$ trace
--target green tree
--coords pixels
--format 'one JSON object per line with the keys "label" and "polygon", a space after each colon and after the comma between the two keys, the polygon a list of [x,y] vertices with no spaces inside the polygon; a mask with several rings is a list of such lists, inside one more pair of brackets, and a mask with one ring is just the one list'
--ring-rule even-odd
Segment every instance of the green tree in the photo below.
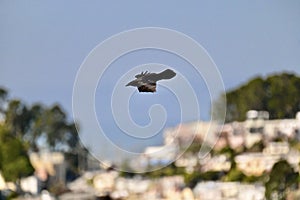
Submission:
{"label": "green tree", "polygon": [[74,123],[70,123],[67,121],[67,117],[65,113],[62,108],[58,105],[54,105],[49,108],[40,108],[36,106],[34,108],[37,116],[33,123],[32,131],[31,136],[33,143],[39,137],[44,137],[50,149],[56,151],[72,149],[72,148],[77,146],[79,142],[77,131]]}
{"label": "green tree", "polygon": [[33,173],[33,169],[31,165],[27,154],[27,150],[25,146],[20,139],[13,136],[9,131],[9,130],[2,125],[0,125],[0,169],[6,181],[10,181],[17,182],[20,178],[25,177],[32,174]]}
{"label": "green tree", "polygon": [[299,177],[298,173],[294,172],[293,168],[290,165],[286,160],[281,160],[274,165],[270,174],[269,180],[267,181],[265,185],[266,189],[266,193],[265,193],[267,200],[271,199],[282,200],[286,199],[287,193],[288,190],[296,186],[298,181],[298,177]]}
{"label": "green tree", "polygon": [[270,118],[294,118],[296,113],[296,112],[300,110],[300,78],[292,74],[288,74],[284,73],[285,74],[271,76],[266,79],[266,106],[270,114]]}
{"label": "green tree", "polygon": [[5,124],[6,126],[13,135],[13,136],[21,138],[29,131],[31,123],[32,115],[30,111],[24,103],[23,103],[19,100],[13,99],[8,102],[8,104],[7,108],[5,112]]}
{"label": "green tree", "polygon": [[54,151],[61,151],[72,150],[72,148],[78,147],[79,141],[77,131],[74,123],[67,122],[67,116],[61,107],[57,104],[50,107],[45,106],[40,104],[34,104],[30,106],[25,105],[21,100],[14,99],[12,100],[8,100],[8,105],[5,111],[5,125],[9,130],[12,135],[26,141],[29,145],[32,151],[39,151],[37,143],[38,139],[42,137],[46,140],[47,148]]}
{"label": "green tree", "polygon": [[[269,111],[271,119],[288,118],[294,118],[296,113],[296,112],[300,110],[300,77],[297,77],[295,74],[285,73],[268,76],[268,77],[264,79],[261,77],[255,77],[245,84],[237,88],[227,92],[226,93],[227,100],[226,105],[227,112],[226,113],[226,121],[245,120],[246,116],[246,112],[249,110],[264,110]],[[215,113],[216,116],[219,113]]]}
{"label": "green tree", "polygon": [[[21,99],[9,99],[8,94],[6,89],[0,87],[0,121],[12,138],[14,138],[27,148],[26,150],[38,152],[41,145],[37,145],[37,141],[45,141],[41,147],[54,151],[59,151],[75,155],[72,157],[83,160],[87,157],[87,152],[80,143],[77,131],[73,122],[69,122],[66,114],[60,105],[56,104],[52,106],[47,106],[37,103],[31,105],[25,104]],[[74,167],[73,163],[79,163],[80,162],[71,160],[69,164],[71,168],[79,168],[78,164]],[[1,156],[5,156],[10,152],[6,151]],[[16,145],[18,144],[12,143]]]}
{"label": "green tree", "polygon": [[8,93],[6,89],[0,87],[0,114],[4,114],[4,105],[7,99],[7,97]]}

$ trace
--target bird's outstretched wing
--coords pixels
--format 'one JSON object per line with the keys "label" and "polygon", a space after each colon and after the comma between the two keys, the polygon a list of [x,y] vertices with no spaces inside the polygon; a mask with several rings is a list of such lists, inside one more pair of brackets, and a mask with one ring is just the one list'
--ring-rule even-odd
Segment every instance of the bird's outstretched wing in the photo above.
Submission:
{"label": "bird's outstretched wing", "polygon": [[142,75],[142,79],[143,81],[151,83],[152,82],[156,82],[160,80],[166,79],[170,79],[174,77],[176,74],[175,72],[169,69],[166,70],[160,73],[147,73],[147,70],[144,75],[143,77]]}

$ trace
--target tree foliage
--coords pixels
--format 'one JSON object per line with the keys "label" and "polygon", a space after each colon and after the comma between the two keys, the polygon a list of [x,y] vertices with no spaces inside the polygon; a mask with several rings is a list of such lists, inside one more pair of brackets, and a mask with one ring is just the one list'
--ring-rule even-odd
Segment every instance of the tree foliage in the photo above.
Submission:
{"label": "tree foliage", "polygon": [[294,118],[296,113],[300,110],[300,77],[298,77],[294,74],[288,73],[282,73],[269,76],[265,78],[259,77],[255,77],[245,84],[237,88],[226,93],[227,101],[226,106],[227,110],[226,117],[226,121],[245,120],[247,110],[264,110],[269,111],[271,119],[290,118]]}
{"label": "tree foliage", "polygon": [[6,100],[8,93],[6,89],[0,87],[0,113],[3,113],[4,109],[3,107],[4,103]]}
{"label": "tree foliage", "polygon": [[6,90],[0,87],[0,108],[3,108],[2,113],[4,116],[4,124],[5,126],[13,136],[18,138],[28,143],[31,151],[39,151],[39,146],[37,143],[42,137],[44,141],[46,141],[44,145],[51,150],[60,151],[67,151],[79,146],[79,140],[78,136],[77,131],[73,122],[68,122],[66,114],[59,104],[55,104],[50,107],[40,104],[27,105],[19,99],[8,99]]}
{"label": "tree foliage", "polygon": [[0,127],[0,170],[2,173],[6,181],[16,181],[23,177],[27,176],[33,173],[33,169],[31,165],[27,154],[27,150],[25,146],[20,139],[19,139],[15,137],[2,125]]}
{"label": "tree foliage", "polygon": [[265,194],[267,199],[276,199],[281,200],[286,199],[287,194],[288,190],[292,187],[297,185],[298,181],[299,174],[295,172],[288,162],[285,160],[281,160],[274,165],[270,174],[270,177],[268,181],[265,186],[266,188],[266,192]]}
{"label": "tree foliage", "polygon": [[[28,153],[31,152],[38,152],[42,149],[46,149],[52,151],[58,151],[67,152],[76,156],[78,155],[85,156],[87,153],[80,144],[76,128],[74,123],[69,121],[65,112],[58,103],[51,106],[47,106],[37,103],[29,105],[18,99],[10,99],[7,90],[0,87],[0,152],[0,170],[3,173],[5,180],[10,181],[10,180],[14,181],[23,176],[29,175],[32,171],[32,168],[29,162]],[[68,166],[75,168],[79,166],[72,166],[71,161]]]}

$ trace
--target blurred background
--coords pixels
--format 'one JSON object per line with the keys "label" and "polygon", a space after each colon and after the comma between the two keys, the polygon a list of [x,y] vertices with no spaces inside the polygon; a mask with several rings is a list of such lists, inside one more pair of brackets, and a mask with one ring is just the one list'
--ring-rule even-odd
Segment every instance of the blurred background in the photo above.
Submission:
{"label": "blurred background", "polygon": [[[300,20],[299,1],[247,2],[204,2],[192,1],[188,2],[158,1],[145,2],[135,1],[118,2],[46,1],[15,1],[1,0],[0,5],[0,193],[0,199],[243,199],[299,199],[300,125]],[[189,63],[169,53],[155,50],[143,50],[129,53],[114,62],[98,85],[95,96],[97,117],[105,126],[105,130],[114,143],[121,144],[125,150],[139,152],[141,156],[133,161],[115,152],[108,151],[100,140],[99,147],[109,159],[101,163],[89,153],[89,148],[82,145],[78,136],[88,130],[80,129],[80,121],[75,123],[72,116],[72,92],[76,74],[85,58],[94,47],[114,34],[139,27],[159,27],[172,29],[188,35],[204,47],[220,71],[226,92],[219,95],[228,98],[225,106],[217,101],[211,102],[205,81],[192,70]],[[178,104],[174,99],[169,100],[169,91],[158,87],[158,92],[150,98],[135,93],[129,108],[133,118],[139,125],[147,125],[149,121],[147,111],[154,102],[166,105],[168,120],[157,137],[149,142],[125,140],[121,132],[106,113],[111,112],[102,99],[111,95],[114,84],[127,70],[146,63],[160,63],[173,67],[185,76],[194,89],[198,100],[201,117],[180,122]],[[218,109],[211,113],[211,106],[218,108],[226,106],[227,111],[224,127],[214,123],[213,140],[204,142],[211,116],[219,116]],[[165,166],[167,162],[167,167],[147,173],[127,173],[157,166]],[[186,149],[171,147],[161,154],[154,154],[171,143],[178,144]],[[208,154],[198,155],[200,147],[212,149]],[[181,154],[180,158],[171,163],[175,156]],[[193,138],[192,145],[186,142]]]}

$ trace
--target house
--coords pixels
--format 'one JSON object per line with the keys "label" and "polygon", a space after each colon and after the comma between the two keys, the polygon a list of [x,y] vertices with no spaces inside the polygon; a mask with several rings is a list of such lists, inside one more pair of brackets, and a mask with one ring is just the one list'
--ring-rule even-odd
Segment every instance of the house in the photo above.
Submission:
{"label": "house", "polygon": [[207,161],[204,165],[203,164],[201,170],[205,172],[210,171],[229,171],[231,167],[231,163],[227,155],[221,154],[223,155],[218,155],[213,157]]}
{"label": "house", "polygon": [[283,159],[287,160],[289,164],[293,167],[295,171],[299,171],[300,153],[299,151],[290,149],[288,143],[282,142],[272,142],[262,151],[264,152],[252,153],[244,153],[239,155],[235,157],[235,161],[239,170],[240,170],[245,174],[249,176],[261,176],[264,172],[268,172],[272,170],[273,165],[281,159]]}
{"label": "house", "polygon": [[64,157],[63,153],[57,152],[43,152],[41,153],[32,153],[29,155],[30,161],[32,165],[35,170],[35,177],[37,178],[38,182],[38,192],[46,188],[49,181],[53,183],[65,185],[66,183],[66,166]]}
{"label": "house", "polygon": [[210,181],[206,182],[199,182],[193,190],[195,198],[197,199],[206,200],[222,199],[249,200],[259,200],[264,199],[265,190],[264,186],[258,185],[242,184],[239,182],[215,182]]}
{"label": "house", "polygon": [[246,130],[245,137],[245,144],[248,149],[256,143],[262,140],[263,138],[264,131],[265,121],[269,120],[269,114],[267,111],[263,111],[249,110],[246,115],[247,117],[246,121],[244,122],[245,130]]}
{"label": "house", "polygon": [[178,151],[178,147],[176,145],[172,144],[168,145],[160,146],[151,146],[146,148],[142,156],[143,157],[147,160],[148,165],[154,165],[167,164],[172,162],[173,161],[174,161],[177,156]]}
{"label": "house", "polygon": [[16,191],[16,185],[12,182],[6,182],[2,174],[1,175],[1,170],[0,173],[0,191],[3,190],[9,190]]}
{"label": "house", "polygon": [[216,123],[212,122],[196,121],[197,122],[192,122],[183,124],[179,124],[178,126],[170,128],[167,128],[164,132],[164,144],[169,144],[174,143],[178,144],[182,147],[186,146],[184,145],[188,145],[195,139],[197,139],[197,141],[203,141],[208,144],[212,146],[216,143],[217,138],[215,132],[217,132],[220,128]]}
{"label": "house", "polygon": [[264,147],[263,153],[267,155],[285,155],[289,153],[290,149],[288,142],[270,142],[270,144],[269,142],[265,148]]}
{"label": "house", "polygon": [[264,172],[269,171],[270,171],[275,163],[280,159],[280,155],[266,155],[262,153],[258,152],[260,153],[244,153],[235,157],[235,161],[237,165],[237,168],[242,171],[245,175],[250,176],[261,176]]}

